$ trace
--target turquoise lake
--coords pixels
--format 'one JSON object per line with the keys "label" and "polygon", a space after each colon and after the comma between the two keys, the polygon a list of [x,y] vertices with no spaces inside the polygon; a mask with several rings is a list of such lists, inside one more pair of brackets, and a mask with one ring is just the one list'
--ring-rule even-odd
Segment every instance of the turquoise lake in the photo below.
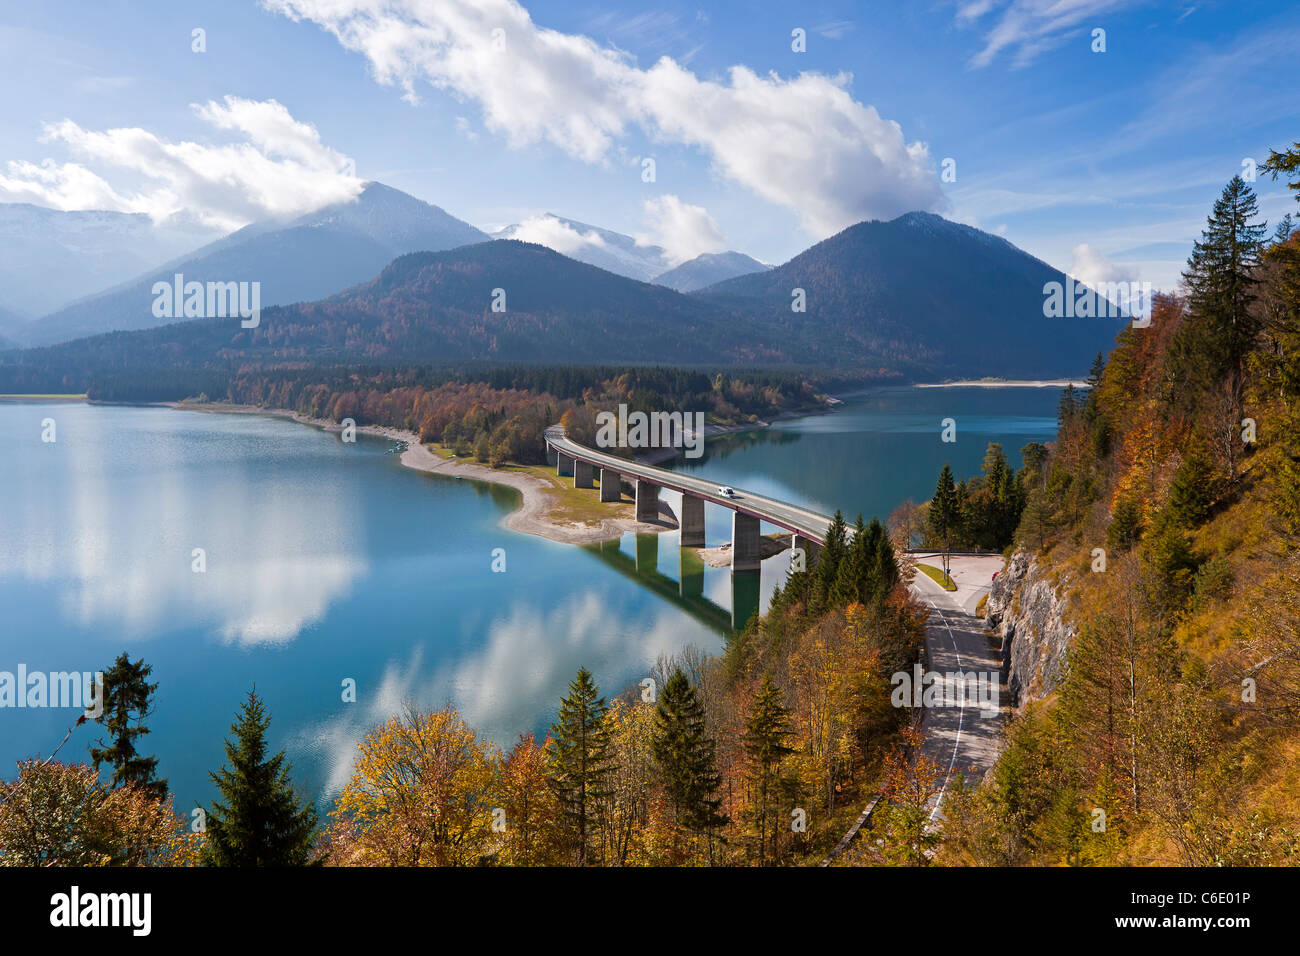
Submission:
{"label": "turquoise lake", "polygon": [[[544,731],[576,668],[587,665],[609,697],[644,678],[658,657],[691,644],[717,652],[733,620],[761,607],[786,572],[786,554],[768,559],[758,580],[682,560],[675,534],[634,537],[603,547],[579,548],[509,531],[500,522],[518,501],[514,491],[405,469],[384,440],[364,438],[348,445],[332,434],[270,417],[181,412],[159,407],[0,403],[0,672],[104,670],[124,650],[151,663],[158,689],[141,750],[157,755],[181,810],[212,799],[208,772],[223,763],[223,740],[245,693],[255,685],[272,715],[271,742],[288,753],[296,783],[311,797],[327,801],[347,781],[356,744],[366,730],[409,705],[431,709],[451,700],[475,729],[505,748],[523,731]],[[885,517],[903,498],[926,499],[945,460],[961,475],[977,471],[988,440],[1001,441],[1017,465],[1022,445],[1054,436],[1057,388],[902,389],[857,396],[834,413],[784,421],[769,430],[713,439],[703,459],[675,463],[730,484],[824,510]],[[49,755],[76,719],[77,710],[0,708],[0,764],[9,778],[17,759]],[[84,761],[97,726],[77,728],[58,759]],[[709,508],[709,545],[729,539],[729,512]],[[939,441],[940,419],[956,419],[957,443]],[[505,548],[506,572],[491,571],[495,548]],[[56,422],[56,441],[42,442],[43,420]],[[342,701],[346,680],[356,681],[356,703]],[[195,548],[204,549],[206,571],[193,571]]]}

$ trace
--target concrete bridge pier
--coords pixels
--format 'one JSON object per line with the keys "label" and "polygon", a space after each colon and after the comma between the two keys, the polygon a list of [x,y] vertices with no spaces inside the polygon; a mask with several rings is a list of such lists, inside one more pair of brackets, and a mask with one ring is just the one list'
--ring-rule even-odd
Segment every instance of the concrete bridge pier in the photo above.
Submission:
{"label": "concrete bridge pier", "polygon": [[704,499],[695,497],[683,492],[681,496],[680,533],[680,547],[701,548],[706,547],[705,526],[705,504]]}
{"label": "concrete bridge pier", "polygon": [[574,473],[574,458],[568,455],[557,452],[557,476],[572,476]]}
{"label": "concrete bridge pier", "polygon": [[805,570],[811,570],[815,565],[822,549],[822,545],[816,540],[797,533],[792,533],[791,549],[803,549],[805,556]]}
{"label": "concrete bridge pier", "polygon": [[600,474],[599,501],[604,502],[617,502],[621,500],[621,476],[607,468],[602,468]]}
{"label": "concrete bridge pier", "polygon": [[659,486],[638,478],[635,483],[635,521],[656,521],[658,517],[658,506]]}
{"label": "concrete bridge pier", "polygon": [[731,549],[732,571],[750,571],[759,570],[761,566],[761,548],[760,519],[733,510],[732,545]]}
{"label": "concrete bridge pier", "polygon": [[554,447],[548,443],[546,445],[547,464],[553,466],[557,464],[557,453]]}
{"label": "concrete bridge pier", "polygon": [[589,489],[594,487],[593,479],[594,471],[592,464],[584,460],[574,459],[574,487]]}

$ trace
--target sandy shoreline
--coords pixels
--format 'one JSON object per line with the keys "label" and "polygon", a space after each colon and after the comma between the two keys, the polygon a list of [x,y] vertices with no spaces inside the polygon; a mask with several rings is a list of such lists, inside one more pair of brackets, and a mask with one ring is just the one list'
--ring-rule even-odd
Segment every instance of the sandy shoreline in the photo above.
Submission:
{"label": "sandy shoreline", "polygon": [[995,388],[1025,388],[1064,387],[1071,385],[1076,388],[1089,388],[1087,381],[1069,380],[1001,380],[981,379],[979,380],[963,380],[941,383],[917,383],[912,387],[919,388],[945,388],[968,387]]}
{"label": "sandy shoreline", "polygon": [[[627,502],[607,505],[612,515],[597,522],[552,520],[550,514],[560,503],[551,484],[542,478],[529,473],[496,469],[468,461],[441,458],[419,442],[419,435],[407,430],[378,425],[357,425],[356,432],[408,443],[399,461],[405,466],[423,472],[506,486],[514,489],[521,494],[521,504],[502,520],[509,529],[564,543],[582,545],[617,539],[627,532],[656,533],[677,529],[676,518],[666,503],[660,502],[660,520],[652,523],[636,521],[631,515],[632,505]],[[314,419],[289,410],[214,403],[167,403],[175,409],[202,413],[245,414],[283,418],[331,432],[342,432],[342,425],[325,419]]]}

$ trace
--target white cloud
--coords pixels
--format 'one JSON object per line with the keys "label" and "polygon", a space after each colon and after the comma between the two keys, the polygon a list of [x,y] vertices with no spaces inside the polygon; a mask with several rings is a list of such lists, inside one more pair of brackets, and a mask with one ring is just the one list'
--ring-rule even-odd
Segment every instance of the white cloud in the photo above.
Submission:
{"label": "white cloud", "polygon": [[562,254],[572,256],[581,249],[593,247],[604,249],[607,245],[602,236],[594,230],[584,232],[550,214],[529,217],[510,229],[509,238],[545,246]]}
{"label": "white cloud", "polygon": [[840,39],[854,28],[854,22],[846,20],[837,20],[835,21],[829,21],[813,27],[813,31],[819,35],[831,39]]}
{"label": "white cloud", "polygon": [[725,239],[717,223],[703,207],[684,203],[676,195],[669,194],[644,202],[647,232],[636,236],[639,245],[657,245],[664,249],[669,265],[674,267],[703,253],[716,253],[726,248]]}
{"label": "white cloud", "polygon": [[944,201],[926,145],[906,142],[900,127],[854,99],[847,90],[851,77],[804,73],[788,80],[733,66],[725,82],[701,79],[667,56],[643,70],[626,54],[584,37],[539,27],[516,0],[446,0],[437,4],[408,0],[262,0],[265,6],[296,21],[311,20],[333,34],[345,48],[365,55],[377,82],[402,88],[414,102],[420,82],[480,105],[484,126],[517,148],[546,141],[585,163],[605,163],[634,124],[657,143],[699,148],[719,175],[795,212],[808,232],[820,237],[866,218],[890,218],[912,209],[939,209]]}
{"label": "white cloud", "polygon": [[[257,101],[228,96],[223,101],[191,106],[198,117],[218,130],[238,135],[240,141],[215,145],[190,141],[170,142],[140,127],[90,131],[69,119],[45,125],[43,141],[63,143],[80,162],[10,162],[0,178],[0,201],[27,202],[64,210],[101,209],[148,214],[158,224],[175,218],[190,219],[229,231],[263,217],[296,215],[358,196],[364,184],[350,170],[347,157],[323,145],[315,127],[295,120],[284,106],[274,100]],[[144,183],[135,191],[116,188],[91,166],[129,173]]]}
{"label": "white cloud", "polygon": [[472,142],[479,140],[478,134],[473,128],[469,120],[465,117],[461,116],[457,116],[454,121],[456,130]]}
{"label": "white cloud", "polygon": [[958,23],[964,25],[976,24],[996,9],[996,22],[985,28],[984,47],[972,57],[971,64],[976,67],[987,66],[1003,52],[1015,50],[1012,60],[1012,67],[1024,67],[1043,53],[1060,46],[1087,28],[1107,26],[1096,18],[1134,4],[1134,0],[1012,0],[1006,3],[995,0],[969,0],[959,5],[956,15]]}
{"label": "white cloud", "polygon": [[1138,281],[1138,271],[1133,267],[1114,263],[1098,250],[1086,243],[1080,243],[1073,248],[1071,265],[1068,271],[1075,279],[1093,288],[1097,288],[1101,283]]}

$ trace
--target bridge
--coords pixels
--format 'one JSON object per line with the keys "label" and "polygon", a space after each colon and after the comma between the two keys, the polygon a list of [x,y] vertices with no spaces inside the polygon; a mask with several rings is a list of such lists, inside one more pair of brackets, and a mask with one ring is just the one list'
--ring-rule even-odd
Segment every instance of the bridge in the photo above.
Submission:
{"label": "bridge", "polygon": [[651,522],[658,519],[660,488],[681,494],[680,547],[705,548],[704,506],[708,502],[732,511],[731,568],[736,571],[759,570],[761,562],[761,522],[765,521],[791,533],[791,547],[804,549],[810,560],[820,551],[833,520],[826,515],[734,487],[734,498],[720,494],[716,483],[623,458],[584,446],[567,438],[561,425],[545,430],[548,462],[556,467],[558,476],[573,476],[575,488],[594,488],[598,481],[600,501],[620,502],[623,480],[633,486],[636,520]]}

